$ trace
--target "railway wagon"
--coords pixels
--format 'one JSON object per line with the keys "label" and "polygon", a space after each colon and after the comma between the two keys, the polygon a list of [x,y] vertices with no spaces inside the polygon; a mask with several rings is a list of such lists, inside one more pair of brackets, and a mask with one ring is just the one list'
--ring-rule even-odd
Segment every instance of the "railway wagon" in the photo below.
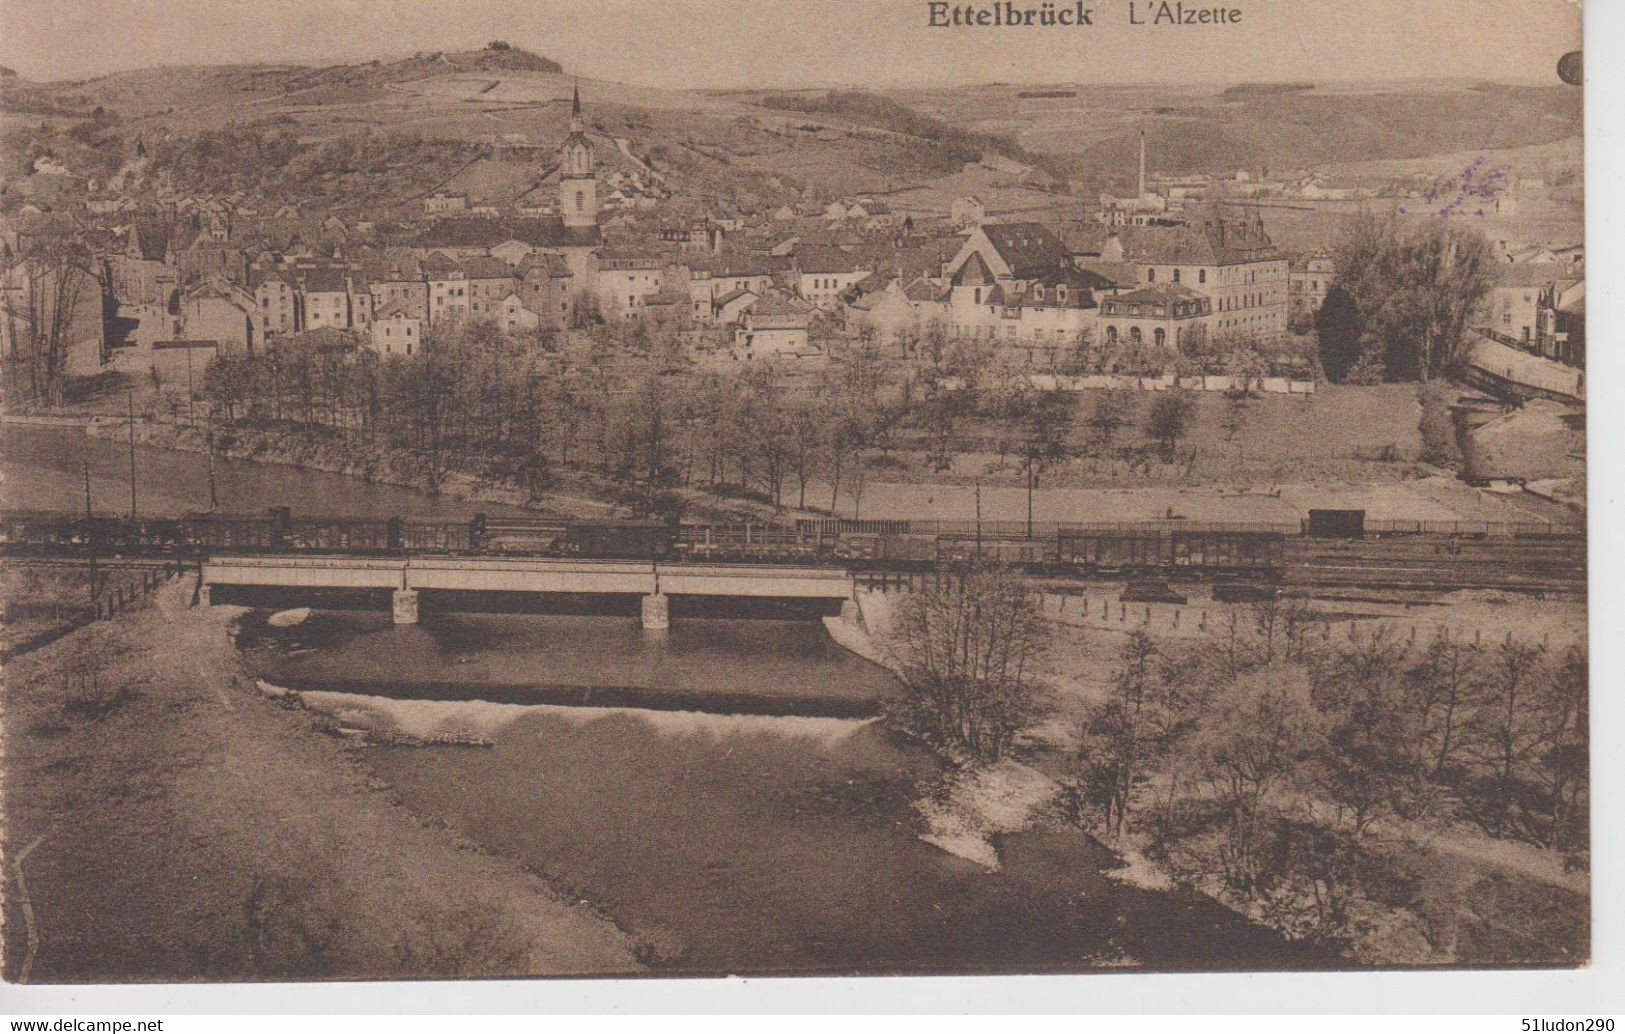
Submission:
{"label": "railway wagon", "polygon": [[485,553],[558,557],[580,557],[610,559],[662,559],[671,556],[674,533],[665,522],[649,520],[602,521],[581,521],[530,519],[491,520],[478,516],[473,523],[470,547],[474,552]]}
{"label": "railway wagon", "polygon": [[185,518],[188,542],[193,551],[201,554],[267,552],[275,547],[272,522],[268,519],[210,514],[192,514]]}
{"label": "railway wagon", "polygon": [[390,552],[391,546],[388,521],[326,518],[298,518],[278,523],[273,548],[294,552],[331,553],[383,554]]}
{"label": "railway wagon", "polygon": [[1170,538],[1166,533],[1155,531],[1129,531],[1125,530],[1081,531],[1063,529],[1057,533],[1057,562],[1093,571],[1108,572],[1128,572],[1154,570],[1165,566],[1171,561]]}
{"label": "railway wagon", "polygon": [[189,551],[187,526],[184,520],[169,518],[123,518],[104,523],[99,521],[93,523],[97,551],[118,554],[143,555],[172,555]]}
{"label": "railway wagon", "polygon": [[569,522],[565,540],[570,555],[616,559],[664,559],[671,556],[675,536],[674,529],[665,522],[656,520],[628,520],[622,521]]}
{"label": "railway wagon", "polygon": [[1285,534],[1273,532],[1176,532],[1171,532],[1170,561],[1173,566],[1223,570],[1240,568],[1263,572],[1276,572],[1283,562]]}
{"label": "railway wagon", "polygon": [[93,537],[100,541],[108,538],[118,519],[110,517],[92,517],[87,524],[86,518],[36,511],[7,511],[0,520],[0,546],[8,556],[35,556],[84,552]]}
{"label": "railway wagon", "polygon": [[697,560],[728,561],[791,560],[799,562],[815,562],[819,556],[818,537],[798,527],[786,527],[768,524],[727,524],[684,522],[676,528],[673,550],[676,557]]}
{"label": "railway wagon", "polygon": [[394,538],[393,548],[410,553],[449,554],[465,554],[473,552],[473,530],[469,522],[408,521],[396,518],[392,522],[392,534]]}
{"label": "railway wagon", "polygon": [[1151,529],[1127,527],[1118,529],[1082,530],[1061,529],[1057,536],[1057,559],[1061,564],[1104,573],[1130,573],[1163,570],[1219,571],[1238,570],[1273,573],[1282,565],[1286,533],[1274,530],[1245,531],[1232,529],[1174,528]]}
{"label": "railway wagon", "polygon": [[1054,542],[1039,539],[1021,540],[978,538],[973,535],[945,535],[937,536],[937,558],[942,561],[960,563],[978,559],[989,562],[1032,568],[1053,564],[1057,560]]}
{"label": "railway wagon", "polygon": [[7,555],[83,555],[93,552],[105,555],[178,555],[191,552],[186,521],[169,518],[132,518],[97,515],[89,517],[22,511],[6,513],[3,522],[3,547]]}
{"label": "railway wagon", "polygon": [[832,547],[825,538],[825,547],[834,559],[846,561],[882,563],[924,568],[935,564],[939,559],[939,536],[919,534],[885,534],[868,532],[840,533]]}

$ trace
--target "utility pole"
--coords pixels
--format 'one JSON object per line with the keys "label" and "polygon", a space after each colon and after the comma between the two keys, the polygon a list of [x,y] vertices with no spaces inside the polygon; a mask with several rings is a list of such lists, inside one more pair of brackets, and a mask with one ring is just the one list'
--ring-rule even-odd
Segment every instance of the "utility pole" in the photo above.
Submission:
{"label": "utility pole", "polygon": [[194,403],[195,397],[193,371],[192,349],[188,346],[186,350],[187,360],[188,386],[188,427],[195,426],[195,416]]}
{"label": "utility pole", "polygon": [[1026,537],[1029,542],[1033,539],[1033,499],[1036,477],[1036,468],[1034,460],[1029,456],[1027,460],[1026,527]]}
{"label": "utility pole", "polygon": [[980,558],[982,551],[982,514],[980,482],[978,480],[975,484],[976,541],[978,558]]}
{"label": "utility pole", "polygon": [[133,387],[127,389],[128,420],[129,466],[130,485],[130,516],[132,520],[136,515],[137,510],[136,487],[136,465]]}
{"label": "utility pole", "polygon": [[89,600],[92,605],[96,604],[97,594],[96,550],[89,467],[88,459],[84,459],[83,465],[85,512],[86,522],[85,529],[89,567]]}
{"label": "utility pole", "polygon": [[207,464],[210,505],[209,509],[211,513],[218,509],[218,504],[214,471],[214,442],[212,422],[212,404],[207,413]]}

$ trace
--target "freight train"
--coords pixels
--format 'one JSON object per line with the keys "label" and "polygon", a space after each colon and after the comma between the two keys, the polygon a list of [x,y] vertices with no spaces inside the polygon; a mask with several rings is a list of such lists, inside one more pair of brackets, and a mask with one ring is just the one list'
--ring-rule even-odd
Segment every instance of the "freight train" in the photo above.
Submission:
{"label": "freight train", "polygon": [[301,517],[279,509],[262,518],[213,514],[144,518],[13,511],[0,515],[0,550],[7,555],[129,555],[191,557],[222,554],[458,555],[728,562],[783,562],[839,564],[854,568],[931,569],[981,558],[1043,572],[1179,569],[1277,568],[1286,531],[1278,527],[1188,526],[1169,521],[1127,525],[1045,527],[1026,539],[1023,530],[992,526],[982,533],[963,528],[897,521],[800,520],[792,524],[477,517],[467,522]]}
{"label": "freight train", "polygon": [[[806,519],[785,523],[549,519],[477,516],[469,521],[382,520],[298,516],[280,508],[262,517],[211,514],[145,518],[16,511],[0,513],[0,554],[11,556],[153,556],[191,559],[223,554],[431,555],[839,565],[855,571],[931,571],[980,559],[1006,564],[1034,574],[1116,576],[1239,576],[1270,580],[1307,563],[1348,567],[1371,563],[1371,549],[1386,557],[1404,539],[1406,556],[1422,549],[1429,565],[1460,563],[1462,542],[1477,543],[1472,552],[1506,550],[1522,537],[1526,548],[1551,551],[1568,567],[1576,548],[1583,572],[1583,540],[1538,525],[1448,529],[1406,528],[1391,537],[1392,545],[1358,544],[1368,529],[1352,510],[1334,518],[1318,511],[1302,524],[1204,524],[1176,518],[1138,522],[1029,525],[1007,522]],[[1331,554],[1320,543],[1343,541],[1356,552]],[[1493,561],[1486,553],[1472,558],[1480,563]]]}

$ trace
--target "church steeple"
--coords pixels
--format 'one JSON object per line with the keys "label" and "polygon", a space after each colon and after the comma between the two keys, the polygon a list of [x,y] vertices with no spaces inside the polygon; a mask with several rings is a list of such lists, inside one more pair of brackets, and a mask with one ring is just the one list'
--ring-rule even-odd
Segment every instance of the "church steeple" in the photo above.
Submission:
{"label": "church steeple", "polygon": [[579,90],[579,80],[573,87],[569,131],[563,143],[560,154],[560,198],[559,211],[566,227],[579,228],[596,227],[597,221],[596,182],[594,170],[593,147],[586,133]]}

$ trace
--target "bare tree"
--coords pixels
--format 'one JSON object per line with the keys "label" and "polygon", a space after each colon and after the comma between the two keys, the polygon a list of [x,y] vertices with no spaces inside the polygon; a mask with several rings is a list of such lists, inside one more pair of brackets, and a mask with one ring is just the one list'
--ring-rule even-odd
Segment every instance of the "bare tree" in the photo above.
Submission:
{"label": "bare tree", "polygon": [[1488,661],[1484,696],[1475,716],[1475,738],[1482,774],[1479,784],[1478,819],[1489,833],[1499,836],[1509,831],[1530,804],[1530,767],[1545,745],[1547,732],[1539,723],[1540,685],[1538,668],[1544,652],[1541,646],[1508,639],[1494,650]]}
{"label": "bare tree", "polygon": [[1002,567],[979,563],[965,567],[944,585],[905,596],[899,606],[891,646],[899,661],[908,695],[906,719],[930,740],[982,759],[996,759],[1004,753],[1027,716],[1033,691],[1029,667],[1045,645],[1047,631],[1035,592],[1021,579]]}
{"label": "bare tree", "polygon": [[87,331],[86,322],[94,324],[91,333],[99,340],[103,332],[101,303],[107,277],[103,265],[76,231],[67,229],[30,238],[21,263],[8,272],[4,293],[0,293],[0,317],[6,321],[6,336],[11,346],[5,360],[13,372],[9,382],[26,385],[31,398],[53,408],[63,405],[70,351],[78,336]]}
{"label": "bare tree", "polygon": [[1130,406],[1128,395],[1122,391],[1114,389],[1098,394],[1087,422],[1091,439],[1097,449],[1106,450],[1112,446],[1119,432],[1129,420],[1128,413]]}
{"label": "bare tree", "polygon": [[1121,663],[1105,700],[1089,706],[1082,724],[1076,757],[1078,774],[1074,787],[1082,802],[1099,809],[1103,825],[1108,832],[1119,837],[1127,831],[1135,788],[1155,764],[1177,725],[1178,708],[1158,667],[1159,653],[1156,642],[1142,630],[1133,631],[1124,647]]}

